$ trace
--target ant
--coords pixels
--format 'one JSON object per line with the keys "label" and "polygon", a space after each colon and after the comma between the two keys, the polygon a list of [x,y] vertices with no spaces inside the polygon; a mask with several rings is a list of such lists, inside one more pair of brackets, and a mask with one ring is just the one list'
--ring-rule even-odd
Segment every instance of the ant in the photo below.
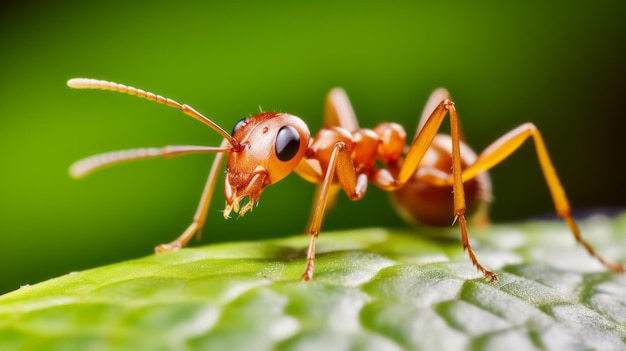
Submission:
{"label": "ant", "polygon": [[[312,139],[307,125],[298,117],[284,113],[264,112],[238,121],[230,134],[190,106],[140,89],[103,80],[76,78],[66,82],[70,88],[110,90],[132,95],[172,107],[207,125],[222,136],[223,140],[218,147],[196,146],[167,146],[160,148],[143,148],[104,153],[82,159],[71,166],[70,174],[77,179],[103,167],[127,161],[159,157],[168,157],[196,153],[216,153],[215,157],[195,215],[191,224],[175,241],[155,247],[157,253],[175,250],[186,245],[203,227],[224,156],[227,153],[224,193],[226,204],[223,214],[227,220],[232,211],[242,216],[256,205],[265,187],[277,182],[292,172],[318,185],[308,229],[310,236],[305,269],[301,277],[304,282],[313,278],[316,241],[327,205],[332,204],[341,189],[352,200],[359,200],[365,195],[369,183],[390,192],[400,215],[411,222],[440,226],[459,223],[462,244],[472,263],[488,281],[497,280],[497,275],[480,264],[468,239],[466,214],[486,217],[486,208],[491,196],[491,182],[486,172],[512,154],[530,137],[534,142],[538,159],[558,214],[566,222],[575,238],[588,252],[611,271],[624,272],[626,267],[606,260],[581,236],[578,226],[570,214],[571,208],[539,131],[533,123],[526,123],[506,133],[477,155],[464,143],[457,111],[448,91],[442,88],[435,90],[428,100],[418,126],[416,136],[407,148],[404,128],[397,123],[381,123],[373,129],[360,128],[347,95],[341,88],[333,88],[327,96],[324,109],[324,126]],[[437,134],[443,120],[449,113],[450,135]]]}

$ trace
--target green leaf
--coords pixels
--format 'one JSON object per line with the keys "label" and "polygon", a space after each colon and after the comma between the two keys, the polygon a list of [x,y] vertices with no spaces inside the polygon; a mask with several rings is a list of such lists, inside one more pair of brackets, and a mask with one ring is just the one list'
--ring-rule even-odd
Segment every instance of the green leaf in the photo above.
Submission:
{"label": "green leaf", "polygon": [[[308,239],[305,235],[266,241],[219,244],[156,255],[66,275],[0,296],[0,350],[224,350],[504,350],[508,349],[549,350],[626,350],[626,276],[607,271],[576,244],[566,226],[559,222],[531,222],[510,225],[494,225],[486,229],[472,228],[472,241],[481,262],[498,273],[500,279],[492,283],[485,281],[473,268],[461,247],[457,228],[404,230],[366,229],[321,234],[319,238],[314,282],[300,282]],[[586,236],[602,254],[623,261],[626,257],[626,218],[626,214],[611,219],[598,215],[580,223]]]}

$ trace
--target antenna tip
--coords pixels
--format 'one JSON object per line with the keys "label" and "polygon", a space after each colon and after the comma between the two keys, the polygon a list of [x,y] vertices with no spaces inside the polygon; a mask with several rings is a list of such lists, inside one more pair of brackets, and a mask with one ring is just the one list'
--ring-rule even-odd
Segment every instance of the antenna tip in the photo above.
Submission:
{"label": "antenna tip", "polygon": [[83,169],[79,166],[81,165],[75,163],[69,168],[68,172],[71,178],[75,179],[79,179],[84,177],[85,176],[87,172]]}
{"label": "antenna tip", "polygon": [[72,78],[67,81],[67,86],[73,88],[85,88],[90,86],[94,81],[94,79],[82,78]]}
{"label": "antenna tip", "polygon": [[78,84],[82,79],[78,78],[71,78],[73,79],[69,79],[66,84],[67,84],[67,86],[72,88],[76,88]]}

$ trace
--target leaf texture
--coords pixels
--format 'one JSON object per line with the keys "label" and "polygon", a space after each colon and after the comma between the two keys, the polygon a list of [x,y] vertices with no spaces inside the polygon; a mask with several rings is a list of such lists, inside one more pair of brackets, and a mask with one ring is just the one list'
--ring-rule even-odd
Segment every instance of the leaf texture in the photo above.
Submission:
{"label": "leaf texture", "polygon": [[[307,283],[300,282],[308,239],[304,236],[256,242],[227,243],[180,250],[65,275],[0,296],[0,350],[429,350],[626,350],[626,276],[607,271],[576,244],[564,223],[544,221],[492,226],[486,229],[473,229],[472,241],[481,262],[498,273],[500,279],[492,283],[485,281],[471,265],[461,247],[456,227],[444,230],[420,229],[403,231],[376,228],[322,233],[319,238],[314,281]],[[586,237],[605,255],[623,262],[626,258],[626,214],[611,218],[596,215],[580,223]]]}

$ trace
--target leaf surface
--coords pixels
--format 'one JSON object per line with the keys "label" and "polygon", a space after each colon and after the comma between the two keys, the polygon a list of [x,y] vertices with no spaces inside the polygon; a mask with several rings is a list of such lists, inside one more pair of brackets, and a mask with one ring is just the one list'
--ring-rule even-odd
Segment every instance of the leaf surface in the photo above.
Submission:
{"label": "leaf surface", "polygon": [[[535,350],[626,350],[626,276],[607,271],[575,243],[566,226],[559,222],[529,222],[524,224],[494,225],[486,229],[472,229],[472,241],[481,263],[499,273],[499,280],[490,284],[477,273],[462,250],[456,228],[441,230],[425,229],[401,231],[375,228],[323,233],[319,237],[314,282],[300,283],[308,238],[303,236],[256,242],[227,243],[180,250],[65,275],[0,296],[0,349],[7,350],[310,350],[501,350],[509,348]],[[597,216],[581,222],[582,231],[603,255],[623,261],[626,257],[626,214],[612,218]]]}

